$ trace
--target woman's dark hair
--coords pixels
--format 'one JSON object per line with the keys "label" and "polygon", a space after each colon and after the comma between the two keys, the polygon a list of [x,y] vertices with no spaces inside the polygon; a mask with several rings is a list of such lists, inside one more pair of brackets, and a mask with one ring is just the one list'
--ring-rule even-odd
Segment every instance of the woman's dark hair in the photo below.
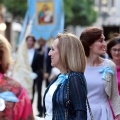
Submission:
{"label": "woman's dark hair", "polygon": [[101,28],[95,27],[90,27],[86,29],[81,33],[80,38],[81,41],[84,48],[86,57],[88,57],[89,56],[90,48],[89,48],[94,42],[100,38],[102,33],[103,33],[103,30]]}
{"label": "woman's dark hair", "polygon": [[112,60],[112,57],[111,52],[110,52],[112,47],[118,44],[120,44],[120,36],[116,37],[115,37],[110,40],[109,41],[107,45],[107,51],[108,55]]}
{"label": "woman's dark hair", "polygon": [[27,38],[32,38],[34,42],[36,41],[35,37],[31,35],[29,35],[26,37],[26,41],[29,39]]}

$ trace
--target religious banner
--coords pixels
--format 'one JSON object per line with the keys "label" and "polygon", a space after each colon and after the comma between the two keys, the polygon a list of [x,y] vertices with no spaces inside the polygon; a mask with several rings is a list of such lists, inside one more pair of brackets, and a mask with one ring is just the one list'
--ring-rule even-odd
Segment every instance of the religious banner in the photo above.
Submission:
{"label": "religious banner", "polygon": [[21,42],[24,37],[26,30],[27,27],[30,22],[28,21],[32,21],[32,25],[30,34],[32,34],[37,40],[41,38],[48,40],[53,37],[53,38],[55,37],[57,33],[65,31],[64,30],[64,11],[63,0],[28,0],[28,10],[27,10],[23,25],[23,29],[20,36],[19,42]]}
{"label": "religious banner", "polygon": [[30,20],[25,30],[25,34],[23,40],[22,40],[20,45],[19,46],[16,57],[16,61],[15,59],[13,70],[12,73],[12,77],[22,85],[26,90],[31,100],[33,97],[33,90],[32,92],[33,87],[33,83],[34,79],[31,78],[31,73],[33,73],[32,69],[28,61],[29,61],[28,58],[29,60],[28,55],[28,50],[26,42],[26,38],[30,33],[32,25],[32,20]]}
{"label": "religious banner", "polygon": [[38,21],[37,21],[39,25],[43,25],[54,24],[54,6],[53,2],[37,2],[36,4],[37,18]]}

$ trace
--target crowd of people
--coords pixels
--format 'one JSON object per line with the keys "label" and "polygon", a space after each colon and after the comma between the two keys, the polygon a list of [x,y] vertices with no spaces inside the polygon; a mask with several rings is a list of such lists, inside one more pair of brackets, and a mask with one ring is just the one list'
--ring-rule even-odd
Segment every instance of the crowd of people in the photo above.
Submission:
{"label": "crowd of people", "polygon": [[[79,38],[74,35],[70,33],[62,33],[57,35],[51,46],[52,47],[47,46],[46,41],[41,38],[38,42],[39,46],[36,50],[35,45],[36,41],[34,36],[30,35],[26,37],[25,41],[27,50],[27,57],[28,63],[31,68],[31,72],[30,77],[33,81],[32,88],[32,97],[29,96],[27,86],[26,88],[16,81],[6,75],[12,62],[11,55],[11,47],[7,40],[4,36],[0,35],[0,99],[0,120],[4,120],[9,118],[9,120],[31,120],[35,119],[33,113],[32,109],[32,105],[34,98],[35,90],[37,90],[38,98],[37,105],[39,113],[38,115],[39,119],[52,120],[120,120],[120,35],[118,34],[114,36],[110,40],[106,41],[104,34],[102,29],[97,27],[88,27],[81,33]],[[43,101],[42,105],[42,93],[41,95],[42,87],[42,83],[45,79],[47,88],[44,94]],[[102,57],[107,53],[108,58]]]}

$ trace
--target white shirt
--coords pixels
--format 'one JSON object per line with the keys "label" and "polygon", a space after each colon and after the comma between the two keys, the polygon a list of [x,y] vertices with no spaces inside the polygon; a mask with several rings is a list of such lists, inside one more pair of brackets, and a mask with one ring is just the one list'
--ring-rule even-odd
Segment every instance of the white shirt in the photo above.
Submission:
{"label": "white shirt", "polygon": [[56,90],[58,85],[57,86],[54,82],[49,89],[46,95],[45,100],[45,107],[47,108],[46,111],[46,115],[45,120],[52,120],[52,110],[53,112],[52,107],[52,103],[53,105],[52,101],[53,95],[55,91]]}
{"label": "white shirt", "polygon": [[45,120],[52,120],[52,116],[53,116],[52,112],[53,110],[53,106],[51,105],[53,105],[52,101],[53,95],[55,91],[60,83],[64,83],[64,81],[68,78],[68,74],[64,75],[62,74],[60,75],[59,75],[57,80],[51,85],[45,97],[45,101],[46,113]]}
{"label": "white shirt", "polygon": [[34,56],[35,50],[33,47],[32,49],[28,49],[28,61],[30,65],[32,64]]}

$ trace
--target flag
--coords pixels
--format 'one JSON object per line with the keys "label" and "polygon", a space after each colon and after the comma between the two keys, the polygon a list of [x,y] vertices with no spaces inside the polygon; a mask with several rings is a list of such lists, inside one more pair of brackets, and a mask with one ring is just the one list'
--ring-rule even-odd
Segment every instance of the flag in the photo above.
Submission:
{"label": "flag", "polygon": [[28,23],[32,18],[33,20],[33,22],[30,34],[32,34],[37,40],[41,38],[46,39],[44,40],[49,40],[51,38],[57,37],[56,36],[59,32],[63,32],[64,28],[64,11],[63,0],[28,0],[28,10],[27,10],[23,25],[23,29],[20,36],[19,41],[20,42],[22,41],[25,34],[25,31]]}
{"label": "flag", "polygon": [[30,98],[31,100],[33,96],[32,97],[33,82],[33,80],[30,75],[31,75],[32,71],[33,72],[31,67],[29,63],[28,62],[28,50],[26,42],[26,37],[30,34],[31,30],[32,22],[33,24],[33,19],[31,19],[27,25],[25,30],[24,33],[25,31],[24,35],[25,34],[23,39],[20,45],[19,46],[17,53],[17,55],[14,65],[12,75],[13,78],[17,81],[26,89],[28,94]]}

